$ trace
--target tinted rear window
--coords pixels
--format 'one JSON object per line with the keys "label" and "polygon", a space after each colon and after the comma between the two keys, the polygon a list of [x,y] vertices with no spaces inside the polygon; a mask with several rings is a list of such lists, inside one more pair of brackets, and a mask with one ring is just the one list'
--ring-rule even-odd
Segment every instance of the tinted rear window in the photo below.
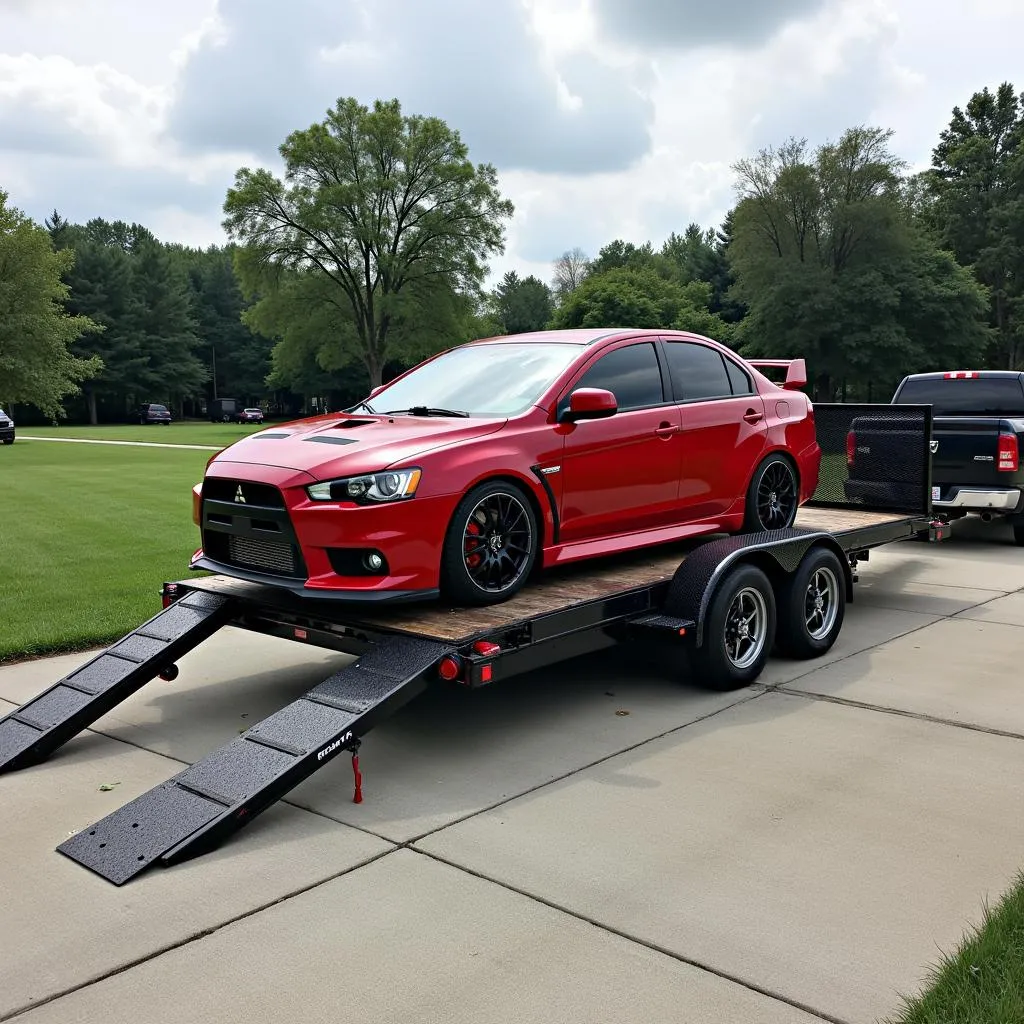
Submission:
{"label": "tinted rear window", "polygon": [[910,380],[906,382],[899,394],[899,404],[929,404],[933,406],[933,415],[965,414],[1001,416],[1010,415],[1024,415],[1024,395],[1019,378],[950,378]]}

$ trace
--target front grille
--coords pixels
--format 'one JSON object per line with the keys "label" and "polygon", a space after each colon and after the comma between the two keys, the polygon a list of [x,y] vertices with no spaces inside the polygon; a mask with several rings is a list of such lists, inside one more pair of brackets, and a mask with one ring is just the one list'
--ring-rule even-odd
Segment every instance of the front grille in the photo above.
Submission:
{"label": "front grille", "polygon": [[266,540],[236,535],[229,535],[229,553],[230,561],[237,566],[284,576],[293,576],[297,573],[294,551],[292,545],[283,542]]}
{"label": "front grille", "polygon": [[[273,508],[285,508],[285,503],[282,493],[278,488],[268,485],[246,481],[231,480],[220,478],[205,478],[202,487],[202,495],[204,499],[227,502],[239,505],[252,505]],[[240,490],[243,501],[238,499]]]}

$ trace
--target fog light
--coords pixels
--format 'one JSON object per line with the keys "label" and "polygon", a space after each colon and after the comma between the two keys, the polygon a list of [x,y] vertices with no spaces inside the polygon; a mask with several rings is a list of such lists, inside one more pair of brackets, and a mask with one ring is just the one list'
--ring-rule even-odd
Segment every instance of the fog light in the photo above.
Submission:
{"label": "fog light", "polygon": [[365,558],[365,564],[368,569],[375,572],[379,572],[383,568],[384,560],[382,556],[376,552],[370,552]]}

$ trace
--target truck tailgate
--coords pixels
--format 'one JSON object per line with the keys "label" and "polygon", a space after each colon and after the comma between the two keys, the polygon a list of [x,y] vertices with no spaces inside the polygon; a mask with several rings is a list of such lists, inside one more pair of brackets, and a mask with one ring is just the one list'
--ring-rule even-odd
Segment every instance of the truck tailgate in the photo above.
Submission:
{"label": "truck tailgate", "polygon": [[932,463],[933,485],[944,487],[953,483],[966,486],[1008,486],[1018,478],[1014,473],[1000,472],[997,468],[997,456],[1000,432],[1013,433],[1015,428],[1010,421],[991,417],[938,417],[933,420],[933,438],[935,442]]}

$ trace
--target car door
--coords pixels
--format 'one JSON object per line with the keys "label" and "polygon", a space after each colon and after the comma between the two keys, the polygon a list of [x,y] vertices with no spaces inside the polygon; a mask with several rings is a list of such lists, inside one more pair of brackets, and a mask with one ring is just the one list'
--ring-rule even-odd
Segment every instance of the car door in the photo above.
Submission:
{"label": "car door", "polygon": [[746,371],[736,362],[709,345],[665,338],[663,342],[665,357],[672,383],[673,395],[680,407],[682,440],[679,506],[684,521],[724,515],[744,494],[751,474],[767,442],[767,430],[763,403]]}
{"label": "car door", "polygon": [[680,410],[672,401],[654,342],[646,341],[621,345],[599,356],[560,396],[558,408],[562,408],[575,388],[598,388],[614,392],[619,407],[615,415],[604,419],[585,420],[559,427],[565,431],[561,470],[560,537],[565,544],[671,524],[676,507],[680,461]]}

